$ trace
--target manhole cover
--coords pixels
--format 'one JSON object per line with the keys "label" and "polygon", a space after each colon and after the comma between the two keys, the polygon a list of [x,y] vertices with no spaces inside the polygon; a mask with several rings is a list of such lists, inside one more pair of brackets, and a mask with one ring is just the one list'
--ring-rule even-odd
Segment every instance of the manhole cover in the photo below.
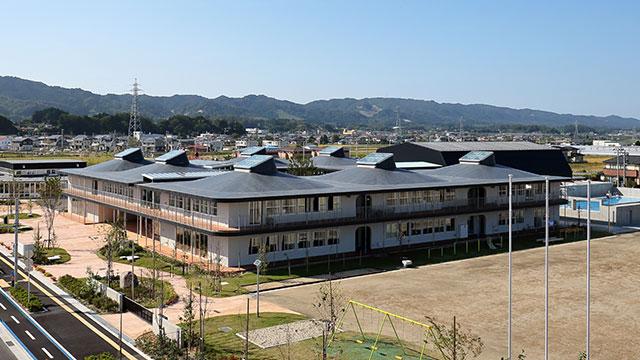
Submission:
{"label": "manhole cover", "polygon": [[229,327],[222,327],[217,330],[219,330],[225,332],[231,331],[233,329]]}
{"label": "manhole cover", "polygon": [[9,346],[14,346],[14,343],[11,341],[6,341],[6,344]]}

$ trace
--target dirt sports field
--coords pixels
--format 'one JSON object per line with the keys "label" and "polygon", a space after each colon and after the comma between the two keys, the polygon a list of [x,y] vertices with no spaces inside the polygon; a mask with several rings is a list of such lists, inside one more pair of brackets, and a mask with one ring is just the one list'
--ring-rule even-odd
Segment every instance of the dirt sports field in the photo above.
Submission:
{"label": "dirt sports field", "polygon": [[[348,298],[420,321],[428,314],[449,322],[455,314],[463,327],[482,337],[486,347],[479,359],[498,360],[507,353],[507,284],[508,258],[507,253],[480,258],[366,276],[343,280],[341,286]],[[592,280],[591,359],[640,359],[640,233],[592,240]],[[585,350],[586,326],[586,241],[553,246],[550,250],[550,359],[577,359],[580,352]],[[527,359],[542,359],[544,354],[544,248],[513,253],[513,359],[524,348]],[[263,299],[310,316],[319,316],[312,304],[318,285],[309,285],[262,294]],[[353,316],[345,327],[355,331]],[[364,323],[369,327],[369,316],[365,315]]]}

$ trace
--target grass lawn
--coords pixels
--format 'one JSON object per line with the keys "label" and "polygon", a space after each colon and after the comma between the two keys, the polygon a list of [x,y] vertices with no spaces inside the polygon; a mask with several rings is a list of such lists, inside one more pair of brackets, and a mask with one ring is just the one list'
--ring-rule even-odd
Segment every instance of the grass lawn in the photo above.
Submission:
{"label": "grass lawn", "polygon": [[60,264],[68,262],[71,258],[71,257],[65,249],[61,248],[57,247],[59,248],[45,249],[44,248],[44,253],[46,257],[52,257],[50,256],[60,255],[61,259],[54,262],[53,264]]}
{"label": "grass lawn", "polygon": [[[240,358],[243,354],[244,344],[244,340],[237,336],[236,333],[244,331],[246,324],[246,319],[245,315],[229,315],[227,316],[213,317],[205,319],[205,343],[207,348],[223,356],[233,355]],[[285,313],[261,313],[259,319],[254,314],[250,316],[249,323],[250,330],[262,328],[289,323],[301,320],[308,319],[305,316]],[[279,352],[275,349],[263,350],[249,342],[249,352],[252,359],[280,359]],[[218,329],[224,327],[230,327],[232,330],[224,332]],[[182,324],[184,330],[188,328],[186,324]],[[317,359],[317,355],[308,359]],[[307,359],[305,358],[294,357],[297,359]],[[196,324],[193,328],[197,328]]]}
{"label": "grass lawn", "polygon": [[585,173],[583,172],[592,173],[596,173],[602,171],[604,166],[604,161],[612,157],[612,156],[587,155],[586,155],[584,158],[586,162],[584,163],[571,163],[570,166],[574,173]]}
{"label": "grass lawn", "polygon": [[[39,214],[34,214],[36,213],[31,214],[31,216],[27,213],[19,213],[18,218],[18,219],[23,220],[21,219],[39,218],[42,216]],[[15,216],[13,215],[15,214],[13,214],[7,215],[3,215],[5,216],[9,217],[7,218],[13,220]]]}

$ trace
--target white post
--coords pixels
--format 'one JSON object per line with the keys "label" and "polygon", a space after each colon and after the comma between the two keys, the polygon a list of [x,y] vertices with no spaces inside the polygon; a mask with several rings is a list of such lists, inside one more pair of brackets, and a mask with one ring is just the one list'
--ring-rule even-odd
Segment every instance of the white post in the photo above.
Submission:
{"label": "white post", "polygon": [[253,264],[256,266],[257,272],[257,287],[256,298],[257,302],[256,307],[256,312],[258,318],[259,316],[259,287],[260,283],[259,281],[260,271],[260,267],[262,262],[260,259],[256,259]]}
{"label": "white post", "polygon": [[509,252],[508,257],[508,267],[509,265],[508,274],[508,355],[507,359],[511,360],[512,331],[512,218],[513,214],[512,205],[512,176],[510,173],[508,176],[509,185],[508,186],[509,195],[508,228],[508,240],[509,244],[508,249]]}
{"label": "white post", "polygon": [[590,229],[591,209],[591,180],[588,180],[587,183],[587,242],[587,327],[586,350],[586,359],[589,360],[590,358],[590,247],[591,233]]}
{"label": "white post", "polygon": [[17,288],[18,278],[18,239],[19,217],[19,203],[17,191],[17,183],[14,188],[16,198],[15,199],[15,204],[14,227],[14,245],[13,249],[14,253],[14,258],[13,281],[12,286]]}
{"label": "white post", "polygon": [[549,307],[549,178],[545,176],[545,360],[548,360],[548,329]]}

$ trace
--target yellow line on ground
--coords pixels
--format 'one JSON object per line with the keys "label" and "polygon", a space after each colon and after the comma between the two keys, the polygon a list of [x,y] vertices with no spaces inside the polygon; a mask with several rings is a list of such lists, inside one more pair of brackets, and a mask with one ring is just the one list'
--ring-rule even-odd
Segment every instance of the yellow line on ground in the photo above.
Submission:
{"label": "yellow line on ground", "polygon": [[5,288],[9,287],[10,286],[5,280],[1,279],[0,280],[0,287]]}
{"label": "yellow line on ground", "polygon": [[[57,303],[65,310],[75,317],[88,328],[98,335],[117,350],[120,348],[118,344],[99,331],[92,325],[86,320],[76,313],[70,308],[65,304],[55,297],[51,295],[48,291],[38,284],[34,282],[33,285],[41,291],[47,296]],[[136,360],[136,358],[129,353],[123,349],[122,354],[131,360]],[[3,262],[12,267],[14,265],[8,261],[4,257],[0,257],[0,258]],[[27,276],[22,270],[18,270],[21,275],[25,277]]]}

